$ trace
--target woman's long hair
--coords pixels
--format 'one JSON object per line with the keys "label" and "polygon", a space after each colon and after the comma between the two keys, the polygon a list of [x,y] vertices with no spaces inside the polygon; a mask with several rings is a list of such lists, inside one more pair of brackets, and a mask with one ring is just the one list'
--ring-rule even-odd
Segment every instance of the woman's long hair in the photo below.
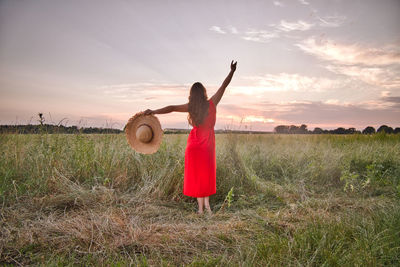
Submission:
{"label": "woman's long hair", "polygon": [[193,126],[197,126],[201,124],[204,120],[208,114],[208,110],[209,104],[207,99],[207,95],[205,87],[199,82],[195,82],[192,86],[190,90],[188,109],[189,114],[188,115],[188,119],[189,123]]}

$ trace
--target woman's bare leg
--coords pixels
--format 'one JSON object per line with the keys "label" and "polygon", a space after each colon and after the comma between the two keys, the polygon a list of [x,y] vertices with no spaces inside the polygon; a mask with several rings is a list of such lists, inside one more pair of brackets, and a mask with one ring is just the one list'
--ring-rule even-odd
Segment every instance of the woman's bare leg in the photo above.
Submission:
{"label": "woman's bare leg", "polygon": [[204,199],[204,197],[199,197],[197,198],[198,204],[199,209],[198,207],[198,213],[201,214],[203,213]]}
{"label": "woman's bare leg", "polygon": [[208,196],[204,198],[204,204],[206,209],[209,214],[210,214],[212,213],[209,202],[209,196]]}

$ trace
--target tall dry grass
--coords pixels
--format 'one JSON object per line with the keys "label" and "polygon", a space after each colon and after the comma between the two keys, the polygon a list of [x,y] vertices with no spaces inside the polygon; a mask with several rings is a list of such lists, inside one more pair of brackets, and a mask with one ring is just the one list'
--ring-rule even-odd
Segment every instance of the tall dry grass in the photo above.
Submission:
{"label": "tall dry grass", "polygon": [[[216,135],[217,175],[217,194],[210,197],[214,213],[212,217],[195,216],[195,200],[182,195],[185,147],[187,135],[166,135],[159,151],[152,155],[137,154],[127,145],[124,135],[83,135],[43,134],[39,135],[0,135],[0,186],[1,206],[0,263],[29,264],[163,265],[190,264],[194,266],[213,265],[383,265],[398,263],[400,242],[399,230],[400,137],[395,135],[349,136],[321,135]],[[230,197],[231,206],[225,205],[228,193]]]}

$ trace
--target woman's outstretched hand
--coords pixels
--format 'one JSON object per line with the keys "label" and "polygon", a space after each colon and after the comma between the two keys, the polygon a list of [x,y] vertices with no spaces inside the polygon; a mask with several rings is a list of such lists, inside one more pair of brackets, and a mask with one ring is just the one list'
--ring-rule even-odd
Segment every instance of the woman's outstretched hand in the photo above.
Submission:
{"label": "woman's outstretched hand", "polygon": [[148,109],[144,111],[143,114],[146,115],[150,115],[154,114],[154,111],[150,109]]}
{"label": "woman's outstretched hand", "polygon": [[238,61],[234,62],[232,59],[231,63],[231,67],[230,65],[231,71],[235,72],[234,71],[236,70],[237,62]]}

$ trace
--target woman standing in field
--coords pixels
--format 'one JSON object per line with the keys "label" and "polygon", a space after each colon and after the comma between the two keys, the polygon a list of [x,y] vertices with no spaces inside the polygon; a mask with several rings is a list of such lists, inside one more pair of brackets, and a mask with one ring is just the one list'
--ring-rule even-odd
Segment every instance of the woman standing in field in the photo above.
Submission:
{"label": "woman standing in field", "polygon": [[188,112],[188,121],[193,127],[189,135],[185,152],[185,161],[184,182],[183,195],[197,198],[198,206],[198,213],[202,215],[204,206],[208,213],[212,213],[209,203],[209,196],[216,193],[216,169],[215,146],[215,138],[214,127],[216,119],[216,108],[232,78],[236,68],[237,62],[232,61],[230,67],[231,70],[219,89],[210,99],[207,99],[207,95],[205,87],[199,82],[194,83],[190,89],[189,102],[181,105],[170,105],[160,109],[154,110],[147,109],[143,114],[164,114],[172,112]]}

